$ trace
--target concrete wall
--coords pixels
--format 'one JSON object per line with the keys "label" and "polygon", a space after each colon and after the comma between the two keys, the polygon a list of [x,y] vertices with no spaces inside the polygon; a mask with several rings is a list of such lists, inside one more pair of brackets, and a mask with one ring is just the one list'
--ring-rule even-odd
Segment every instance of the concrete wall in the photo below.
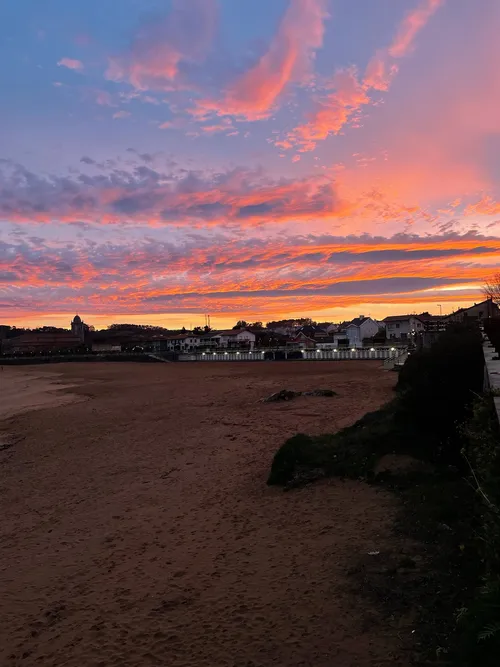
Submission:
{"label": "concrete wall", "polygon": [[486,338],[483,345],[483,350],[485,361],[485,366],[484,387],[485,391],[491,391],[499,394],[494,397],[494,401],[499,421],[500,421],[500,359],[494,359],[499,356],[487,338]]}

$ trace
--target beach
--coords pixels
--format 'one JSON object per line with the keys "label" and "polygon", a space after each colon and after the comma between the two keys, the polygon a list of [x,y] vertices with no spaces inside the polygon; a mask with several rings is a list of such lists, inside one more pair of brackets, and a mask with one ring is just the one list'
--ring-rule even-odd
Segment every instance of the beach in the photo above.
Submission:
{"label": "beach", "polygon": [[[348,571],[357,558],[389,548],[396,505],[393,496],[357,481],[326,480],[288,492],[265,485],[273,455],[283,441],[298,432],[318,434],[339,429],[391,399],[396,375],[383,370],[379,361],[334,362],[176,363],[166,364],[104,363],[5,368],[0,381],[7,400],[0,415],[0,442],[10,443],[0,451],[0,497],[2,505],[0,551],[0,660],[1,666],[88,667],[163,665],[171,667],[306,667],[408,665],[407,653],[395,629],[356,591]],[[334,389],[336,397],[299,397],[290,402],[262,404],[258,400],[280,390]]]}

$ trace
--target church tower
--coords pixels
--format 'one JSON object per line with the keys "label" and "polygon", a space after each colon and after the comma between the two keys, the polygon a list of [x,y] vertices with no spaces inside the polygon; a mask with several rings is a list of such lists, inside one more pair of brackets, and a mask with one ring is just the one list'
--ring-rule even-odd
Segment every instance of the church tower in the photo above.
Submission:
{"label": "church tower", "polygon": [[85,331],[84,324],[78,314],[74,318],[71,323],[71,330],[73,335],[77,337],[84,343]]}

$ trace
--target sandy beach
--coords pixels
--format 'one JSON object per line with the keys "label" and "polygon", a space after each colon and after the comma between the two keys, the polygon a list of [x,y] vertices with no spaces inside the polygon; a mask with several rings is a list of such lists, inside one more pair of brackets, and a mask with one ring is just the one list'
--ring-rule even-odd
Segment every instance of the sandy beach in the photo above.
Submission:
{"label": "sandy beach", "polygon": [[[274,451],[288,437],[298,432],[323,433],[345,426],[391,398],[395,375],[382,370],[378,361],[325,363],[85,364],[5,368],[1,377],[3,406],[0,415],[0,441],[13,444],[0,450],[0,666],[89,667],[164,665],[170,667],[377,667],[409,664],[400,638],[363,597],[355,593],[347,572],[357,557],[387,547],[396,507],[393,497],[360,482],[329,480],[286,493],[265,485]],[[283,388],[299,391],[331,388],[339,393],[335,398],[301,397],[284,404],[260,404],[259,399]]]}

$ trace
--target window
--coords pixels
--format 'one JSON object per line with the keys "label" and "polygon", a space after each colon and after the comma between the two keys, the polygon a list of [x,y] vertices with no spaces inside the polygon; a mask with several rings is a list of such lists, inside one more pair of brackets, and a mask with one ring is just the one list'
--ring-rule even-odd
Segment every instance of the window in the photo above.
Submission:
{"label": "window", "polygon": [[396,323],[396,329],[399,329],[400,328],[400,324],[398,323]]}

